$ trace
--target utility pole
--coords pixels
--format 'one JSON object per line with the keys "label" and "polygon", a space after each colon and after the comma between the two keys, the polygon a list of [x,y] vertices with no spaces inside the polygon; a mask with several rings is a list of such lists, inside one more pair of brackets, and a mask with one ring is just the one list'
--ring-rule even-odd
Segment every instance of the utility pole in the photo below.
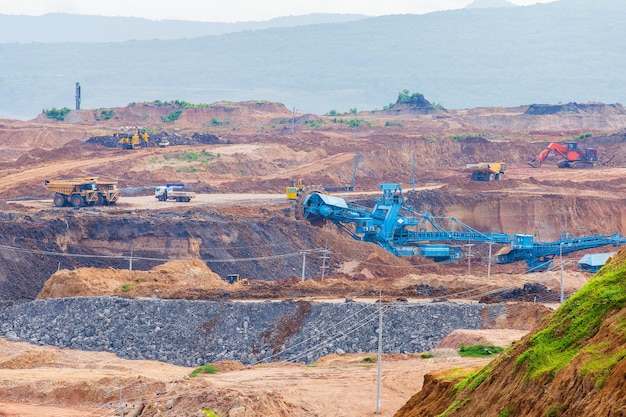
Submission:
{"label": "utility pole", "polygon": [[468,256],[467,254],[468,260],[468,276],[471,276],[471,256],[472,258],[471,252],[471,248],[474,244],[469,243],[465,245],[468,249]]}
{"label": "utility pole", "polygon": [[382,318],[382,292],[383,291],[379,290],[379,301],[378,305],[379,309],[379,314],[378,337],[378,346],[377,369],[377,387],[376,410],[376,414],[380,414],[381,380],[381,373],[382,351],[382,327],[383,323]]}
{"label": "utility pole", "polygon": [[559,245],[560,249],[560,303],[563,304],[564,300],[564,266],[562,258],[562,247],[563,243],[562,241]]}
{"label": "utility pole", "polygon": [[131,242],[131,248],[129,260],[129,270],[132,271],[133,269],[133,250],[134,246]]}
{"label": "utility pole", "polygon": [[305,250],[299,252],[303,255],[302,265],[302,269],[301,276],[302,281],[305,281],[306,262],[306,257],[307,251],[303,251]]}
{"label": "utility pole", "polygon": [[325,280],[324,279],[326,269],[329,268],[326,264],[326,260],[330,258],[329,253],[331,252],[327,249],[328,245],[328,243],[326,239],[325,247],[322,251],[322,258],[321,277],[321,281]]}
{"label": "utility pole", "polygon": [[115,406],[111,403],[109,404],[109,408],[115,408],[119,409],[120,415],[120,417],[124,417],[124,413],[126,409],[134,408],[134,405],[133,407],[129,407],[128,404],[124,405],[123,403],[122,394],[122,387],[120,387],[120,396],[119,405]]}

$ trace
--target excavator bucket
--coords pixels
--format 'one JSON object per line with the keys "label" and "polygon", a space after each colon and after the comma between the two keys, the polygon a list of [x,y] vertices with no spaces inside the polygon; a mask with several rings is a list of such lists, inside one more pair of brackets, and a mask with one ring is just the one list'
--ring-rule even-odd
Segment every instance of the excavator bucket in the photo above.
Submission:
{"label": "excavator bucket", "polygon": [[539,168],[540,166],[540,162],[535,158],[532,159],[527,161],[528,165],[529,165],[534,168]]}

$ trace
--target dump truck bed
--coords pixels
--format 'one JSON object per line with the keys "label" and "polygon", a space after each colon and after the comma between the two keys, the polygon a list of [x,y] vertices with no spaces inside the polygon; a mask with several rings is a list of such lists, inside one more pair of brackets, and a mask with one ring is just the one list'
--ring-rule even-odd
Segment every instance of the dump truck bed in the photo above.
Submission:
{"label": "dump truck bed", "polygon": [[61,194],[68,195],[72,193],[75,186],[88,185],[93,183],[90,181],[86,181],[64,180],[47,180],[45,184],[48,190],[56,192]]}

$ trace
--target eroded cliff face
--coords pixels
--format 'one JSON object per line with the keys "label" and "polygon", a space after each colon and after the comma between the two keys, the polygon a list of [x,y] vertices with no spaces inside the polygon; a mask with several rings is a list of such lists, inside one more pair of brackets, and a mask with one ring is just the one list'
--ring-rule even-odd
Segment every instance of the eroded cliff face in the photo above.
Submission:
{"label": "eroded cliff face", "polygon": [[[0,215],[0,254],[3,264],[0,274],[1,297],[6,300],[34,299],[47,279],[57,270],[84,267],[146,270],[170,260],[185,259],[200,259],[213,271],[223,278],[232,273],[251,279],[267,281],[300,277],[303,259],[300,251],[327,246],[332,254],[327,264],[326,277],[337,273],[349,278],[341,266],[354,261],[366,261],[374,256],[380,266],[368,266],[367,275],[361,269],[351,274],[352,279],[387,278],[408,273],[397,268],[385,268],[384,265],[410,265],[409,260],[396,258],[376,245],[356,241],[334,226],[315,227],[304,221],[295,221],[291,210],[279,206],[262,208],[256,211],[237,209],[220,210],[198,207],[182,210],[137,211],[121,209],[117,211],[50,209],[33,216],[3,211]],[[568,232],[575,236],[603,234],[626,234],[626,200],[617,194],[614,199],[598,199],[591,195],[569,195],[504,192],[485,189],[470,193],[446,189],[426,191],[409,191],[404,194],[417,213],[429,212],[438,216],[452,216],[480,231],[499,230],[507,234],[521,233],[536,234],[539,239],[548,241],[558,239],[561,232]],[[306,277],[319,276],[324,260],[313,252],[306,260]],[[442,274],[455,265],[436,266]],[[374,197],[358,201],[371,204]],[[503,187],[505,184],[487,185],[482,187]]]}
{"label": "eroded cliff face", "polygon": [[[262,280],[279,279],[294,276],[301,266],[300,248],[320,247],[315,234],[308,231],[312,226],[281,216],[274,217],[263,215],[241,219],[200,209],[186,212],[163,212],[155,213],[113,212],[105,213],[87,210],[78,211],[66,210],[43,216],[38,220],[30,216],[6,213],[0,225],[0,239],[4,246],[0,251],[3,262],[0,278],[3,298],[8,300],[33,299],[41,289],[45,281],[58,269],[72,269],[83,267],[146,270],[170,260],[183,259],[202,259],[211,269],[224,278],[231,273]],[[238,262],[246,258],[249,262]]]}
{"label": "eroded cliff face", "polygon": [[[445,190],[433,190],[416,193],[408,193],[408,202],[418,211],[427,211],[439,216],[452,216],[481,231],[497,230],[510,234],[520,233],[537,235],[538,239],[546,241],[558,240],[561,233],[570,233],[574,236],[599,235],[619,233],[623,235],[626,231],[626,212],[623,208],[626,203],[626,197],[618,195],[611,199],[600,199],[581,190],[579,195],[560,195],[555,193],[541,194],[526,192],[512,193],[510,189],[503,192],[482,191],[461,196]],[[514,182],[512,191],[516,190]]]}

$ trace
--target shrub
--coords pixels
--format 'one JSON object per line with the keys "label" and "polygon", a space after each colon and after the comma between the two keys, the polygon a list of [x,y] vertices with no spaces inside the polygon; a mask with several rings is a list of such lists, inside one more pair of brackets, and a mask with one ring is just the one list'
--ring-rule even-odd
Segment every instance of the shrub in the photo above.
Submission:
{"label": "shrub", "polygon": [[173,122],[179,119],[180,115],[182,114],[182,110],[178,109],[179,110],[175,110],[168,114],[168,116],[164,117],[161,118],[163,122],[167,123],[172,122]]}
{"label": "shrub", "polygon": [[101,113],[101,118],[104,120],[108,120],[112,118],[115,112],[113,109],[109,109],[107,110],[102,110]]}
{"label": "shrub", "polygon": [[584,133],[586,134],[576,135],[578,136],[573,136],[573,140],[579,140],[587,138],[592,137],[592,134],[590,133]]}
{"label": "shrub", "polygon": [[211,124],[214,126],[227,125],[230,123],[227,121],[221,121],[215,118],[212,118]]}
{"label": "shrub", "polygon": [[53,108],[49,110],[47,109],[43,111],[46,114],[47,118],[55,120],[63,121],[67,115],[70,111],[70,109],[66,107],[60,108],[62,109],[57,109],[53,107]]}
{"label": "shrub", "polygon": [[213,365],[209,364],[205,364],[205,365],[200,366],[190,373],[189,377],[192,378],[202,374],[213,374],[218,372],[218,369]]}

